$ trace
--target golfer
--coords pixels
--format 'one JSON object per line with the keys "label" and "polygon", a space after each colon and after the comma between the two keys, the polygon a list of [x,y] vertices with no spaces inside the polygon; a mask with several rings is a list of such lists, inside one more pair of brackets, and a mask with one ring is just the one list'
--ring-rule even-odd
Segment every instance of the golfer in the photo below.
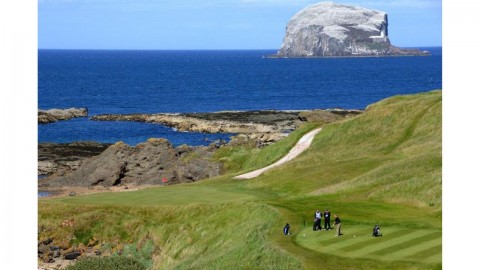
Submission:
{"label": "golfer", "polygon": [[335,214],[334,217],[335,217],[334,222],[334,227],[336,228],[336,232],[335,236],[339,236],[342,235],[341,232],[341,221],[339,217]]}

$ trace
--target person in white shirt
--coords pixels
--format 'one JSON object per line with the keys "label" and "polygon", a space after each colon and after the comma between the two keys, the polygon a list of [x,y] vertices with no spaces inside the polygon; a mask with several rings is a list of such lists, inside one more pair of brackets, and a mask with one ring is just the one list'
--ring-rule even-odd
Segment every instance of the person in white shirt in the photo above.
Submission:
{"label": "person in white shirt", "polygon": [[322,212],[317,209],[314,215],[314,230],[320,230],[322,229],[321,224]]}

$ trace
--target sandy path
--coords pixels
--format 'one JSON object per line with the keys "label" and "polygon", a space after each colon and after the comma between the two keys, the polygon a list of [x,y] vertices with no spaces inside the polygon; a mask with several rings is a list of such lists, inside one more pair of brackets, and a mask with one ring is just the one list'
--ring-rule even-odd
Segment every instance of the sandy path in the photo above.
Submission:
{"label": "sandy path", "polygon": [[297,143],[289,152],[289,153],[282,158],[276,162],[266,167],[244,174],[234,177],[236,179],[250,179],[258,176],[264,172],[274,167],[278,166],[295,158],[309,147],[315,135],[320,132],[322,128],[318,128],[304,135]]}

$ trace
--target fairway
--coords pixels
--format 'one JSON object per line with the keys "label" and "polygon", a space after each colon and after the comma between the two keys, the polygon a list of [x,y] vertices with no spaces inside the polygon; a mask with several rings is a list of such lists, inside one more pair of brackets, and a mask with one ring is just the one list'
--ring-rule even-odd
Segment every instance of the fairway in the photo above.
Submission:
{"label": "fairway", "polygon": [[248,201],[257,198],[252,195],[221,190],[211,186],[190,184],[185,185],[147,188],[142,190],[111,193],[102,193],[85,196],[81,196],[51,200],[68,203],[104,205],[146,206],[182,205],[195,204],[214,204],[239,201]]}
{"label": "fairway", "polygon": [[342,225],[342,234],[339,238],[334,236],[336,230],[324,231],[313,231],[311,227],[307,227],[301,230],[296,236],[295,240],[303,247],[320,252],[342,257],[365,258],[386,261],[407,261],[418,262],[427,264],[434,263],[441,263],[442,255],[442,234],[441,230],[427,229],[415,229],[395,227],[391,228],[381,228],[382,237],[371,237],[373,225],[372,227],[358,225],[348,226]]}

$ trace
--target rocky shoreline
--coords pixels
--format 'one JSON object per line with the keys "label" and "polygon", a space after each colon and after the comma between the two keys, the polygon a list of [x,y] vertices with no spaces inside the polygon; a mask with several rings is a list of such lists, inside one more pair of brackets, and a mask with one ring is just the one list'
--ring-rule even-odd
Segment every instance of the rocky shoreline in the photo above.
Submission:
{"label": "rocky shoreline", "polygon": [[42,110],[38,110],[38,123],[41,124],[46,124],[56,122],[62,120],[68,120],[72,118],[79,117],[87,117],[88,115],[88,108],[70,108],[68,109],[58,109]]}
{"label": "rocky shoreline", "polygon": [[281,111],[268,110],[264,111],[228,111],[209,113],[164,114],[149,114],[101,115],[93,116],[90,120],[103,121],[134,121],[160,124],[176,128],[180,131],[189,131],[215,133],[221,132],[237,134],[228,143],[222,141],[214,142],[208,146],[199,146],[195,147],[186,145],[175,147],[166,139],[158,138],[152,138],[135,146],[130,146],[121,142],[113,144],[104,144],[93,142],[78,142],[67,144],[42,143],[38,147],[38,174],[48,176],[38,180],[39,190],[72,195],[67,187],[74,187],[83,188],[82,193],[97,191],[121,190],[153,185],[168,185],[198,181],[220,175],[222,171],[222,164],[211,160],[212,156],[218,148],[228,145],[254,144],[258,148],[277,141],[283,138],[301,125],[308,122],[325,123],[333,122],[360,114],[362,110],[329,109],[329,110]]}
{"label": "rocky shoreline", "polygon": [[140,114],[106,114],[93,116],[89,120],[100,121],[131,121],[152,123],[156,123],[177,129],[179,131],[210,133],[258,134],[261,133],[287,133],[293,131],[305,122],[311,121],[307,118],[315,114],[324,116],[326,119],[331,120],[337,116],[348,117],[346,116],[360,114],[362,110],[329,109],[330,110],[314,110],[290,111],[268,110],[244,111],[225,111],[206,113],[174,113]]}
{"label": "rocky shoreline", "polygon": [[302,121],[295,112],[277,111],[256,111],[242,112],[227,111],[223,112],[204,113],[172,114],[165,113],[151,114],[110,114],[93,116],[89,120],[102,121],[132,121],[152,123],[156,123],[177,129],[179,131],[183,131],[207,133],[239,133],[243,134],[264,133],[283,133],[296,128]]}
{"label": "rocky shoreline", "polygon": [[[96,257],[121,256],[123,253],[124,244],[119,244],[115,245],[107,243],[101,243],[97,238],[90,239],[87,244],[71,244],[66,240],[56,241],[52,238],[48,237],[39,239],[37,246],[38,252],[38,269],[47,270],[60,269],[64,269],[68,266],[75,264],[77,260],[81,258]],[[74,227],[77,222],[73,219],[62,220],[61,227]]]}

